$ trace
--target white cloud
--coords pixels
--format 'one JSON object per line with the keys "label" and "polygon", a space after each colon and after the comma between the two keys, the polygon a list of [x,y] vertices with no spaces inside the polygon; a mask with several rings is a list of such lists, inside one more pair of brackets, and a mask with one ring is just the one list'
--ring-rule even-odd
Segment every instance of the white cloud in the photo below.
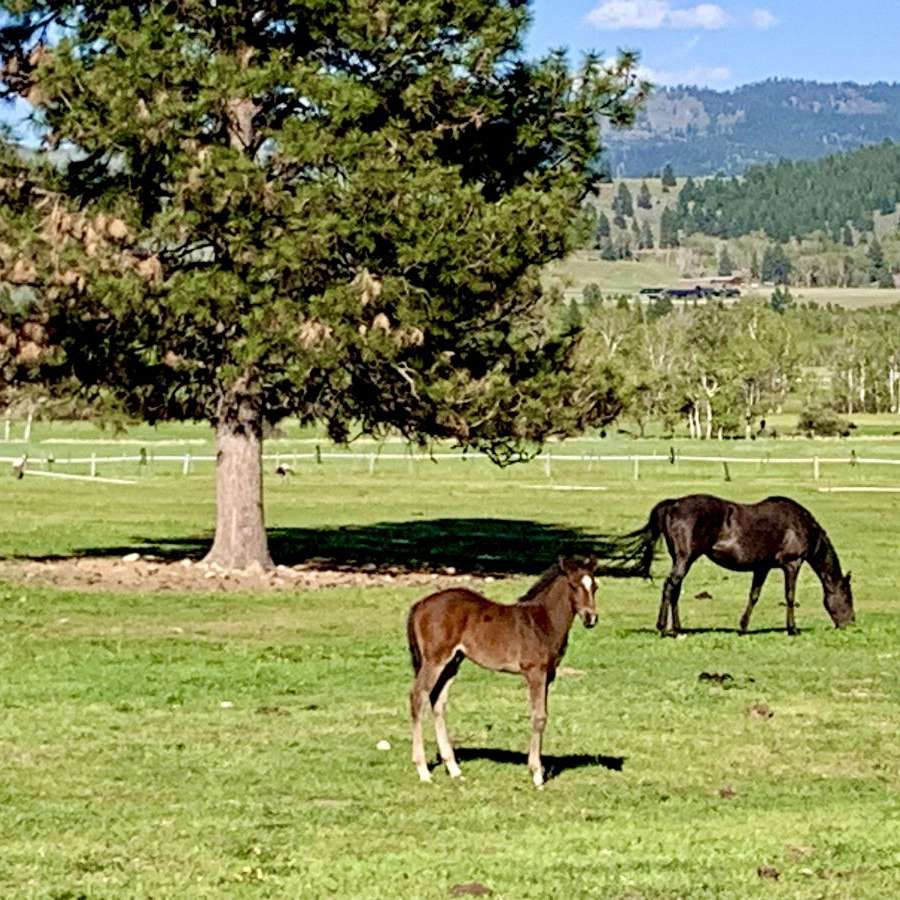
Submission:
{"label": "white cloud", "polygon": [[669,10],[669,4],[663,0],[607,0],[588,13],[587,21],[599,28],[611,30],[624,29],[655,29],[664,27]]}
{"label": "white cloud", "polygon": [[698,28],[708,30],[718,30],[725,27],[728,23],[728,17],[723,8],[715,4],[702,3],[693,7],[671,11],[669,17],[673,28],[684,28],[689,29]]}
{"label": "white cloud", "polygon": [[779,23],[778,18],[769,10],[762,8],[755,8],[751,14],[751,21],[754,27],[763,30],[770,29]]}
{"label": "white cloud", "polygon": [[732,79],[732,71],[726,66],[695,66],[680,70],[674,70],[656,69],[651,67],[641,66],[639,72],[640,76],[658,85],[671,86],[682,84],[687,85],[712,86],[720,85]]}
{"label": "white cloud", "polygon": [[599,29],[608,30],[633,29],[652,30],[664,28],[718,30],[725,27],[729,22],[728,14],[719,4],[701,3],[693,6],[674,8],[669,0],[604,0],[587,15],[587,21]]}

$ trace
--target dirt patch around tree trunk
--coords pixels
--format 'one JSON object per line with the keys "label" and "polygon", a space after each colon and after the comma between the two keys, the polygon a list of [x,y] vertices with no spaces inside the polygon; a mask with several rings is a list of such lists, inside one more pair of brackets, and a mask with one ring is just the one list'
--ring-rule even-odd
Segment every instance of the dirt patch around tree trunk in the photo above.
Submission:
{"label": "dirt patch around tree trunk", "polygon": [[451,566],[435,571],[408,571],[395,567],[330,568],[322,561],[311,560],[296,566],[280,565],[268,571],[252,566],[245,570],[227,570],[215,564],[209,565],[189,559],[172,562],[153,556],[134,553],[121,558],[103,557],[86,557],[48,560],[0,559],[0,579],[20,583],[29,583],[81,590],[120,590],[147,592],[217,592],[307,590],[336,587],[403,586],[421,586],[436,590],[460,584],[479,586],[499,580],[491,575],[458,574]]}

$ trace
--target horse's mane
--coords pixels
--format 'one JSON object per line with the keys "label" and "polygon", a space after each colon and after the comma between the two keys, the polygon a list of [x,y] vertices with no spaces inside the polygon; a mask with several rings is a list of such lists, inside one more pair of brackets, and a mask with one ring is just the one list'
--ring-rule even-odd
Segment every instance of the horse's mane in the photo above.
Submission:
{"label": "horse's mane", "polygon": [[564,574],[561,569],[558,563],[555,563],[541,574],[537,582],[531,586],[525,594],[517,600],[517,605],[533,599],[539,594],[543,592],[558,576]]}

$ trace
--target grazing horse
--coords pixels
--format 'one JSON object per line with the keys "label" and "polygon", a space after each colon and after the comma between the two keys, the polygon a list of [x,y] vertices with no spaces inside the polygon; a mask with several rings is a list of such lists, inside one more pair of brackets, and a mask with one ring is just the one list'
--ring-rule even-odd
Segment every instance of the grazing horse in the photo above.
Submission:
{"label": "grazing horse", "polygon": [[779,567],[784,573],[787,632],[797,634],[794,614],[796,582],[800,567],[806,561],[822,582],[824,607],[838,629],[855,620],[849,572],[843,576],[838,556],[825,531],[807,509],[789,498],[770,497],[754,504],[741,504],[701,493],[660,502],[651,511],[647,525],[622,539],[636,541],[632,546],[640,561],[636,573],[649,577],[654,547],[660,535],[664,538],[672,561],[672,568],[664,583],[657,625],[661,634],[666,633],[669,610],[673,634],[681,631],[678,604],[682,581],[697,558],[705,556],[726,569],[753,572],[748,604],[739,622],[740,632],[746,632],[755,605],[769,571]]}
{"label": "grazing horse", "polygon": [[542,737],[547,718],[547,691],[566,648],[569,632],[575,616],[580,615],[586,628],[592,628],[597,620],[594,595],[596,586],[593,576],[596,560],[580,561],[561,559],[541,577],[515,605],[498,604],[467,588],[453,588],[431,594],[413,605],[408,616],[407,631],[415,678],[410,695],[412,722],[412,760],[422,781],[431,781],[422,735],[422,717],[427,702],[431,704],[440,754],[451,778],[461,776],[444,720],[450,686],[462,661],[468,658],[486,669],[523,675],[530,693],[532,732],[528,763],[535,786],[542,787],[545,778],[540,757]]}

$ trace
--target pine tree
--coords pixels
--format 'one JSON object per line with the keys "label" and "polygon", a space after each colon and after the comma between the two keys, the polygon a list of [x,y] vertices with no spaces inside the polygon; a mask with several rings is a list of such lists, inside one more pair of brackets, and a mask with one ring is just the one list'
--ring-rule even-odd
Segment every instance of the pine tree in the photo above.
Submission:
{"label": "pine tree", "polygon": [[663,169],[661,179],[661,183],[664,188],[671,188],[677,186],[677,182],[673,170],[672,165],[667,163]]}
{"label": "pine tree", "polygon": [[582,298],[584,306],[590,311],[595,309],[602,305],[603,297],[601,289],[597,284],[592,282],[586,285],[582,291]]}
{"label": "pine tree", "polygon": [[660,237],[659,246],[662,248],[673,248],[679,246],[679,240],[676,214],[670,208],[666,207],[662,212],[660,222]]}
{"label": "pine tree", "polygon": [[782,314],[795,305],[795,301],[788,287],[777,286],[770,297],[770,308],[777,313]]}
{"label": "pine tree", "polygon": [[756,249],[754,249],[751,256],[750,269],[751,278],[755,281],[760,281],[761,271],[760,262],[758,253]]}
{"label": "pine tree", "polygon": [[841,239],[843,244],[850,247],[854,246],[854,242],[853,233],[849,226],[850,225],[844,225],[841,235]]}
{"label": "pine tree", "polygon": [[611,239],[607,238],[603,242],[600,247],[600,258],[605,261],[614,261],[619,259],[619,253]]}
{"label": "pine tree", "polygon": [[0,56],[4,61],[3,88],[36,104],[44,147],[67,146],[73,161],[64,170],[4,153],[0,159],[0,242],[13,250],[2,258],[1,279],[17,264],[69,371],[89,390],[148,420],[208,420],[216,434],[217,521],[209,560],[230,568],[271,565],[263,518],[262,449],[264,426],[290,416],[324,424],[333,438],[398,431],[412,442],[451,438],[510,462],[551,433],[563,434],[614,414],[605,401],[578,404],[570,345],[546,328],[539,271],[573,246],[571,223],[593,183],[600,115],[627,124],[646,86],[636,80],[633,54],[608,67],[590,55],[574,73],[561,52],[531,63],[519,56],[530,14],[527,5],[500,1],[313,4],[301,0],[74,4],[46,0],[0,2]]}
{"label": "pine tree", "polygon": [[617,213],[624,218],[628,218],[634,216],[634,209],[632,196],[625,182],[619,182],[617,193],[613,203],[613,211]]}
{"label": "pine tree", "polygon": [[717,274],[720,276],[731,276],[733,273],[733,264],[728,251],[727,246],[723,245],[718,259]]}
{"label": "pine tree", "polygon": [[600,212],[595,223],[594,244],[595,248],[601,247],[604,240],[611,236],[611,227],[610,222],[607,216],[604,212]]}
{"label": "pine tree", "polygon": [[654,249],[654,240],[652,231],[649,222],[645,221],[642,226],[641,233],[641,249]]}
{"label": "pine tree", "polygon": [[778,284],[788,284],[793,266],[782,244],[769,244],[766,249],[763,256],[760,273],[762,282],[774,282]]}
{"label": "pine tree", "polygon": [[868,265],[868,275],[869,281],[876,282],[881,286],[893,286],[891,278],[889,285],[887,282],[890,274],[886,267],[883,251],[880,243],[877,238],[873,237],[868,247],[867,253]]}
{"label": "pine tree", "polygon": [[569,303],[564,316],[563,327],[563,332],[569,334],[576,334],[582,330],[583,326],[583,319],[579,305],[576,299],[572,298]]}
{"label": "pine tree", "polygon": [[642,181],[637,200],[637,207],[644,209],[652,209],[652,198],[646,181]]}

